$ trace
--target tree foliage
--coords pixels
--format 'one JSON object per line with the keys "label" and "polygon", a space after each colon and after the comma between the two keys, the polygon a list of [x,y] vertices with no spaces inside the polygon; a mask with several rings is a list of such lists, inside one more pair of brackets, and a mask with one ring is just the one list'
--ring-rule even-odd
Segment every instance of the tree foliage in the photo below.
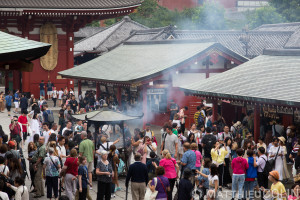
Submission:
{"label": "tree foliage", "polygon": [[299,22],[300,20],[300,0],[271,0],[270,2],[272,6],[276,8],[277,12],[281,14],[284,17],[290,22]]}
{"label": "tree foliage", "polygon": [[286,22],[286,20],[283,16],[278,13],[277,14],[276,8],[275,8],[271,6],[267,6],[265,7],[259,8],[254,11],[247,13],[247,17],[250,30],[251,29],[255,28],[264,24],[268,24],[281,23]]}

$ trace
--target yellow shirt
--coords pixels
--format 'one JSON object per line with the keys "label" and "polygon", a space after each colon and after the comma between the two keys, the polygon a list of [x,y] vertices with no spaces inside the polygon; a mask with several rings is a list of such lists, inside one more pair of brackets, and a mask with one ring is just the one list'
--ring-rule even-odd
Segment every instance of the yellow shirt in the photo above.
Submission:
{"label": "yellow shirt", "polygon": [[[271,186],[271,190],[272,192],[276,192],[277,194],[281,194],[286,193],[286,191],[285,187],[281,182],[277,182],[275,185],[274,182]],[[282,198],[282,200],[286,200],[286,198]],[[274,198],[274,200],[277,200],[277,198]],[[280,196],[279,197],[280,199]]]}
{"label": "yellow shirt", "polygon": [[227,155],[228,151],[224,150],[226,149],[222,147],[221,149],[217,150],[214,149],[214,147],[211,151],[211,154],[213,163],[217,164],[218,165],[223,164],[224,162],[225,156]]}

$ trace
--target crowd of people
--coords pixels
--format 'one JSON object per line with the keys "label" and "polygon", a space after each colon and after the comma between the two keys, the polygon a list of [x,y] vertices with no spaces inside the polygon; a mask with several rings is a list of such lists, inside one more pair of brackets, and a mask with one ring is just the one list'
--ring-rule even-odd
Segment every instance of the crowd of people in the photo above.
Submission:
{"label": "crowd of people", "polygon": [[[197,196],[201,199],[217,199],[222,198],[224,188],[232,190],[231,199],[254,199],[255,194],[259,194],[261,199],[267,198],[284,199],[299,199],[299,182],[292,186],[293,192],[288,193],[283,183],[289,182],[291,176],[300,173],[300,140],[297,136],[297,128],[292,125],[285,130],[283,126],[276,122],[262,123],[261,134],[257,144],[253,138],[253,113],[249,112],[238,121],[234,120],[231,125],[227,125],[224,119],[220,115],[213,123],[211,111],[202,104],[197,107],[197,111],[194,116],[194,123],[189,127],[184,126],[187,115],[188,107],[179,108],[173,101],[170,106],[171,118],[162,128],[160,133],[154,133],[149,123],[143,129],[136,128],[132,135],[125,123],[123,131],[119,126],[105,125],[96,129],[94,125],[82,120],[73,119],[73,113],[82,113],[103,107],[107,102],[113,110],[119,104],[112,98],[106,99],[98,106],[94,91],[87,91],[84,96],[80,92],[77,99],[72,89],[65,88],[58,92],[51,82],[52,91],[47,90],[46,100],[43,96],[38,102],[33,95],[28,99],[17,91],[14,95],[10,94],[6,96],[0,93],[1,107],[5,104],[9,115],[13,101],[15,109],[9,127],[10,135],[6,135],[0,127],[0,173],[0,198],[29,199],[29,192],[35,193],[34,198],[40,198],[45,195],[45,180],[47,198],[82,199],[92,199],[90,191],[93,187],[93,180],[97,180],[97,200],[114,198],[116,193],[122,189],[119,183],[119,175],[126,173],[125,187],[129,188],[130,183],[132,200],[149,199],[171,200],[176,199],[192,199]],[[61,107],[57,121],[48,104],[51,98],[55,107],[57,99]],[[31,187],[27,188],[24,183],[27,177],[31,182]],[[28,158],[23,157],[23,148],[28,152]],[[122,155],[122,148],[126,148],[127,156]],[[130,163],[132,153],[136,162]],[[289,164],[293,164],[293,173],[289,169]],[[21,109],[21,115],[17,116],[19,105]],[[157,135],[161,137],[158,145]],[[172,191],[177,188],[175,196]],[[26,158],[30,166],[26,166]]]}

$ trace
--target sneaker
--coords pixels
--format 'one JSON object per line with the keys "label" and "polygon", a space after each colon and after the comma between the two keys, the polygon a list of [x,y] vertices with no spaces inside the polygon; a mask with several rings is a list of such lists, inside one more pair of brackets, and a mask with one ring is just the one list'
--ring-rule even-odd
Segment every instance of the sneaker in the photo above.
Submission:
{"label": "sneaker", "polygon": [[114,193],[113,195],[112,193],[111,198],[115,198],[116,197]]}
{"label": "sneaker", "polygon": [[90,186],[90,190],[92,190],[94,188]]}

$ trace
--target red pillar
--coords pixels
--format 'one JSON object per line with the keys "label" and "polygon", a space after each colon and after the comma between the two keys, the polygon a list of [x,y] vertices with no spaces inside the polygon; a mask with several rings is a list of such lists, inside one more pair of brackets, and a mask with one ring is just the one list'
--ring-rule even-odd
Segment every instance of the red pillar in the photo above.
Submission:
{"label": "red pillar", "polygon": [[30,73],[28,72],[22,72],[22,92],[30,92]]}
{"label": "red pillar", "polygon": [[213,122],[217,121],[218,113],[218,100],[213,100],[212,102],[213,106],[212,109],[212,113],[213,117],[212,115],[213,118],[213,120],[212,118]]}
{"label": "red pillar", "polygon": [[100,83],[96,82],[96,95],[98,99],[100,96]]}
{"label": "red pillar", "polygon": [[143,92],[142,90],[143,94],[143,111],[144,115],[143,120],[143,129],[145,126],[147,122],[148,124],[148,112],[147,97],[147,88],[145,84],[143,87]]}
{"label": "red pillar", "polygon": [[81,80],[78,80],[78,95],[81,91]]}
{"label": "red pillar", "polygon": [[118,103],[120,106],[121,104],[121,88],[122,87],[118,86],[117,91],[117,97],[116,95]]}
{"label": "red pillar", "polygon": [[258,104],[256,107],[255,105],[254,112],[254,136],[255,142],[258,142],[258,139],[260,135],[260,107]]}

